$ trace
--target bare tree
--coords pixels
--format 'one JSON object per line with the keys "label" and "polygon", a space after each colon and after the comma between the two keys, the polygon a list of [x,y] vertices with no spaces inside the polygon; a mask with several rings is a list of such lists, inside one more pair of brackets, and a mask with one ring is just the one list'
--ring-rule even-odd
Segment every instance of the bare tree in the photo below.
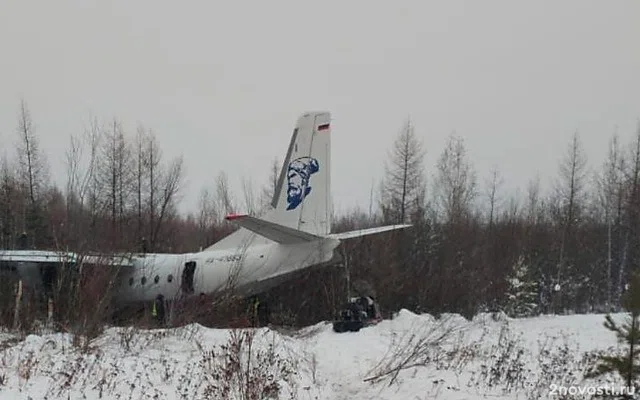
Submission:
{"label": "bare tree", "polygon": [[67,212],[69,215],[73,204],[80,201],[76,198],[79,184],[80,166],[82,153],[81,144],[77,136],[71,135],[69,147],[66,152],[67,180],[66,186],[67,208]]}
{"label": "bare tree", "polygon": [[200,247],[206,246],[214,241],[215,235],[215,227],[219,217],[219,213],[217,209],[217,204],[214,197],[207,188],[202,188],[199,199],[197,223],[200,238],[199,243]]}
{"label": "bare tree", "polygon": [[275,199],[274,198],[277,188],[280,171],[280,163],[277,158],[274,158],[270,165],[269,171],[269,175],[267,183],[263,186],[261,200],[261,210],[267,210],[271,207],[275,207]]}
{"label": "bare tree", "polygon": [[94,118],[87,129],[84,132],[84,145],[87,150],[88,156],[85,160],[84,165],[84,172],[81,176],[79,191],[78,195],[83,209],[88,202],[88,210],[91,222],[94,225],[99,213],[103,212],[103,208],[100,202],[100,196],[102,189],[99,184],[101,148],[105,131],[96,118]]}
{"label": "bare tree", "polygon": [[259,207],[257,199],[258,196],[255,191],[251,178],[243,177],[242,180],[242,188],[244,200],[244,204],[245,210],[248,214],[252,215],[256,215],[260,213]]}
{"label": "bare tree", "polygon": [[38,137],[36,136],[35,129],[29,108],[24,100],[22,100],[20,106],[18,118],[18,133],[20,138],[18,147],[19,179],[20,184],[28,200],[28,207],[24,213],[24,218],[25,224],[24,229],[32,239],[31,244],[38,247],[43,244],[45,232],[45,219],[43,215],[41,197],[48,182],[48,178],[46,160],[40,149],[40,145]]}
{"label": "bare tree", "polygon": [[540,205],[541,201],[540,196],[540,179],[539,175],[537,175],[527,183],[527,194],[526,192],[527,200],[527,220],[530,225],[534,224],[538,219]]}
{"label": "bare tree", "polygon": [[582,213],[585,201],[585,189],[587,160],[579,136],[578,132],[575,132],[568,146],[566,155],[559,165],[559,179],[556,185],[558,208],[562,229],[562,235],[560,241],[560,252],[557,275],[557,281],[560,282],[561,277],[566,255],[566,250],[568,242],[573,247],[573,238],[574,228],[579,222],[582,217]]}
{"label": "bare tree", "polygon": [[39,140],[35,133],[35,129],[29,108],[23,99],[21,102],[18,120],[18,131],[20,139],[20,143],[18,147],[18,157],[20,168],[20,175],[21,183],[28,193],[29,200],[32,205],[36,204],[48,179],[46,161],[44,155],[41,153]]}
{"label": "bare tree", "polygon": [[154,251],[160,238],[160,234],[169,216],[173,214],[179,192],[183,182],[183,160],[181,156],[175,158],[168,163],[164,162],[161,148],[154,131],[139,125],[135,145],[135,195],[137,227],[136,239],[142,239],[145,247],[150,251]]}
{"label": "bare tree", "polygon": [[19,213],[14,212],[18,203],[18,186],[10,164],[6,155],[2,160],[2,167],[0,181],[0,248],[8,249],[13,248],[15,239],[17,237],[19,226]]}
{"label": "bare tree", "polygon": [[506,222],[513,224],[518,221],[520,217],[520,196],[517,190],[516,193],[511,195],[508,200],[508,202],[503,214]]}
{"label": "bare tree", "polygon": [[216,190],[217,200],[218,204],[217,209],[224,212],[226,215],[234,212],[235,210],[234,203],[229,185],[227,176],[225,172],[221,171],[218,176],[216,182]]}
{"label": "bare tree", "polygon": [[96,182],[101,189],[102,204],[109,210],[111,229],[111,237],[109,242],[115,245],[117,244],[116,238],[121,238],[123,244],[126,240],[123,236],[122,226],[128,206],[128,202],[131,191],[131,185],[133,180],[132,171],[134,171],[131,150],[128,144],[121,123],[114,118],[110,128],[105,135],[99,162],[99,172]]}
{"label": "bare tree", "polygon": [[[625,186],[626,196],[624,208],[625,208],[624,229],[625,232],[619,270],[618,271],[616,296],[617,304],[619,304],[622,294],[623,283],[628,265],[635,260],[630,260],[633,256],[635,246],[631,247],[634,236],[639,234],[640,214],[640,121],[639,121],[633,144],[630,147],[629,162],[624,170],[625,178]],[[635,256],[640,258],[640,254]]]}
{"label": "bare tree", "polygon": [[163,224],[169,216],[175,213],[175,207],[178,200],[177,197],[180,191],[184,179],[183,160],[181,156],[174,159],[163,172],[160,177],[161,186],[161,190],[156,198],[158,202],[153,205],[157,208],[151,212],[154,217],[150,221],[152,227],[150,245],[152,251],[156,247]]}
{"label": "bare tree", "polygon": [[586,174],[587,160],[577,131],[572,137],[565,157],[560,164],[559,169],[559,180],[556,187],[559,196],[561,211],[563,215],[565,235],[569,235],[572,229],[581,217],[581,212],[584,206],[585,194]]}
{"label": "bare tree", "polygon": [[[96,118],[92,118],[89,125],[81,135],[71,135],[69,146],[66,152],[67,179],[66,188],[66,221],[67,231],[72,237],[76,245],[88,241],[88,236],[83,215],[88,212],[90,220],[94,220],[97,216],[97,188],[95,184],[100,141],[103,132]],[[87,205],[87,195],[90,199]]]}
{"label": "bare tree", "polygon": [[494,220],[494,216],[497,211],[499,191],[501,186],[504,182],[504,180],[501,175],[496,166],[494,166],[491,170],[489,179],[486,183],[486,193],[487,199],[489,203],[489,230],[491,231],[493,228]]}
{"label": "bare tree", "polygon": [[599,189],[599,205],[601,209],[607,229],[607,296],[606,303],[608,309],[611,307],[613,298],[612,275],[613,253],[613,235],[614,225],[618,226],[621,218],[624,188],[623,169],[624,165],[623,156],[620,147],[618,134],[614,134],[609,143],[609,147],[608,158],[605,160],[602,171],[596,178]]}
{"label": "bare tree", "polygon": [[147,132],[143,126],[139,126],[137,130],[135,146],[135,155],[136,171],[135,170],[136,201],[137,236],[140,237],[144,229],[144,190],[146,183],[146,175],[147,170],[146,166],[147,160],[146,150]]}
{"label": "bare tree", "polygon": [[412,123],[408,120],[400,133],[396,138],[388,160],[385,164],[385,177],[382,182],[381,189],[382,210],[386,220],[399,223],[403,223],[416,212],[424,208],[426,189],[426,179],[424,175],[424,153],[421,142],[416,135]]}
{"label": "bare tree", "polygon": [[475,173],[467,158],[466,150],[463,139],[454,133],[449,136],[446,146],[438,161],[434,190],[436,197],[436,202],[446,221],[451,222],[456,222],[469,216],[471,204],[476,195],[476,180]]}
{"label": "bare tree", "polygon": [[[166,181],[161,183],[163,171],[161,165],[161,151],[155,135],[153,131],[149,130],[146,139],[146,161],[145,165],[148,179],[148,197],[149,223],[151,231],[151,248],[155,247],[156,235],[160,225],[156,223],[156,218],[161,218],[159,214],[164,212],[168,203],[176,193],[181,182],[182,166],[182,159],[174,160],[173,167],[174,171],[167,171]],[[158,211],[158,194],[162,192],[162,202]],[[169,175],[173,175],[170,179]]]}

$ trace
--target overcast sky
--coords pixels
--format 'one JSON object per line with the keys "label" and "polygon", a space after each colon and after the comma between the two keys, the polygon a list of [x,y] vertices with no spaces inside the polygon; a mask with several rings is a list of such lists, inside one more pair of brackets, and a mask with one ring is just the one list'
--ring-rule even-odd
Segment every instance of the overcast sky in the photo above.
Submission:
{"label": "overcast sky", "polygon": [[454,131],[465,139],[481,183],[495,164],[502,172],[510,188],[523,187],[538,172],[544,185],[556,176],[557,165],[573,132],[579,130],[592,167],[599,167],[605,155],[607,142],[616,125],[624,138],[633,135],[640,112],[640,1],[521,1],[258,1],[252,2],[172,1],[4,0],[0,14],[0,143],[4,149],[14,146],[17,111],[21,97],[28,102],[54,175],[64,182],[64,155],[70,133],[79,133],[91,115],[106,119],[117,117],[133,133],[139,121],[155,130],[167,157],[184,153],[187,168],[186,207],[195,208],[200,187],[211,184],[219,171],[225,170],[237,188],[241,176],[250,176],[258,185],[266,180],[271,159],[284,156],[296,117],[306,110],[326,109],[333,113],[332,162],[333,196],[336,207],[368,206],[371,183],[381,177],[385,157],[405,119],[410,115],[427,150],[426,169],[430,181],[447,135]]}

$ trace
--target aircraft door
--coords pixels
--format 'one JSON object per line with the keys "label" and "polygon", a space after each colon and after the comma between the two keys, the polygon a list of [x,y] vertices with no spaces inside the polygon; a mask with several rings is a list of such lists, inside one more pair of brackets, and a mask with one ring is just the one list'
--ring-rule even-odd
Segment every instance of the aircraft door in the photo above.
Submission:
{"label": "aircraft door", "polygon": [[183,293],[190,294],[194,292],[194,280],[196,265],[196,261],[190,261],[186,263],[182,273],[181,288]]}

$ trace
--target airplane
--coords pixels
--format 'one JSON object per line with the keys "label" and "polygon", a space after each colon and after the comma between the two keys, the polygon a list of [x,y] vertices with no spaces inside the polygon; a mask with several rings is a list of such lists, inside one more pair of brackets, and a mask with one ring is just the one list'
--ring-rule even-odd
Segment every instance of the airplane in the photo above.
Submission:
{"label": "airplane", "polygon": [[[220,293],[231,288],[247,296],[263,292],[291,278],[294,274],[307,268],[331,264],[336,261],[336,249],[342,241],[388,231],[410,227],[407,223],[331,234],[331,206],[330,202],[331,166],[331,113],[323,111],[303,113],[297,120],[282,167],[270,208],[261,218],[244,214],[226,215],[227,220],[239,225],[239,229],[207,248],[197,252],[180,254],[153,253],[129,255],[111,255],[106,262],[103,255],[84,256],[84,263],[105,263],[121,267],[113,298],[117,304],[153,301],[159,294],[168,299],[195,295]],[[25,250],[0,250],[0,268],[10,268],[31,281],[42,279],[43,266],[54,267],[66,262],[79,262],[80,255],[72,252]]]}

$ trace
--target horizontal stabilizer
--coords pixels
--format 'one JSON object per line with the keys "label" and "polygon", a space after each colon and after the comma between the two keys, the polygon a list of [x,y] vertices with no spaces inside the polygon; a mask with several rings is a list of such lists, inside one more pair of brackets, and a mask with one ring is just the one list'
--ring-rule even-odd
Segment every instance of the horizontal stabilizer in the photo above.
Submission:
{"label": "horizontal stabilizer", "polygon": [[326,236],[328,238],[342,240],[365,236],[384,232],[394,230],[407,228],[413,226],[408,224],[399,224],[397,225],[391,225],[358,230],[351,231],[340,233],[330,234]]}
{"label": "horizontal stabilizer", "polygon": [[283,244],[291,244],[309,242],[323,239],[322,237],[275,223],[266,221],[258,218],[247,215],[232,214],[227,216],[226,219],[234,222],[244,228],[278,243]]}

